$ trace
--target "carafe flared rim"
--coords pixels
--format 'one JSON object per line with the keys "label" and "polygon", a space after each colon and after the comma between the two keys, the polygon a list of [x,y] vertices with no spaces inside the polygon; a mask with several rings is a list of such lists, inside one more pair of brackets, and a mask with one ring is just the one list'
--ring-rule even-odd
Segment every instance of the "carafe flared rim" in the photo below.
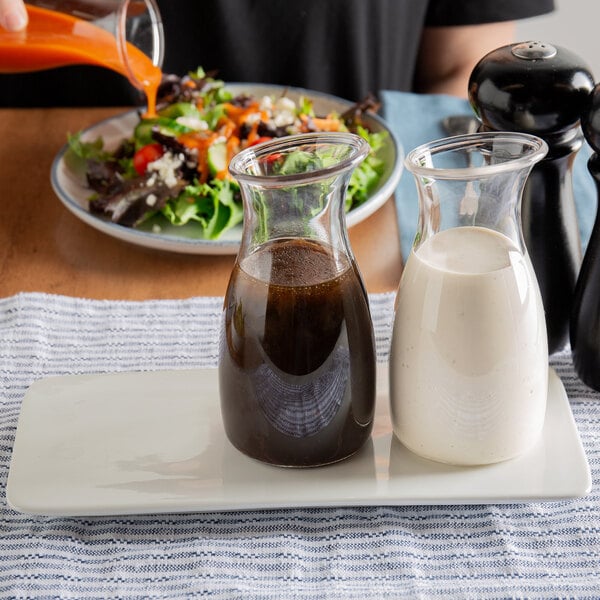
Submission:
{"label": "carafe flared rim", "polygon": [[[285,137],[247,148],[232,158],[229,165],[229,174],[241,183],[249,183],[269,188],[288,186],[301,183],[309,183],[321,180],[326,177],[334,176],[357,167],[369,153],[370,147],[367,141],[356,134],[344,132],[320,132],[299,134]],[[260,173],[260,163],[268,157],[281,153],[286,153],[316,145],[348,147],[350,151],[336,163],[314,170],[285,174]]]}
{"label": "carafe flared rim", "polygon": [[[461,180],[473,180],[522,169],[528,169],[545,157],[548,151],[548,145],[544,140],[534,135],[516,132],[480,132],[449,137],[422,144],[408,153],[404,162],[408,171],[418,176],[434,179]],[[502,156],[497,152],[504,146],[507,153],[507,158],[501,162],[476,166],[472,165],[456,167],[440,167],[433,164],[432,158],[445,153],[473,150],[480,150],[483,155],[487,146],[489,155],[493,154],[497,158]],[[521,149],[517,152],[509,153],[510,145],[519,144]]]}
{"label": "carafe flared rim", "polygon": [[[127,23],[131,0],[122,0],[117,10],[116,29],[115,35],[117,42],[117,47],[121,61],[125,67],[128,78],[134,87],[139,89],[143,89],[143,82],[138,81],[135,71],[131,64],[129,55],[128,44]],[[144,0],[144,4],[150,21],[152,33],[152,47],[148,49],[138,48],[151,59],[152,63],[155,67],[162,68],[164,57],[165,48],[164,31],[161,14],[156,0]]]}

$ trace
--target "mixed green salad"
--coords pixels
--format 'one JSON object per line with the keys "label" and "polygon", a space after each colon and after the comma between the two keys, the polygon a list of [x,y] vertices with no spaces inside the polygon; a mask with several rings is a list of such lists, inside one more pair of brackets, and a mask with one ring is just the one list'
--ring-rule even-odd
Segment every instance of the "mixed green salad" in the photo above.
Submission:
{"label": "mixed green salad", "polygon": [[382,177],[385,166],[380,154],[388,132],[370,132],[362,121],[365,111],[377,109],[376,103],[371,97],[341,114],[316,115],[310,98],[301,98],[297,103],[285,95],[259,98],[244,94],[234,96],[222,81],[209,76],[200,68],[184,77],[164,76],[159,92],[156,117],[140,116],[131,136],[123,140],[115,150],[107,150],[101,137],[91,141],[83,141],[80,133],[69,136],[65,162],[71,170],[84,173],[90,191],[89,210],[124,226],[135,227],[152,221],[154,231],[160,232],[160,222],[178,226],[192,224],[200,229],[198,237],[215,240],[224,232],[242,221],[243,213],[239,186],[228,173],[229,160],[243,149],[275,138],[301,133],[324,131],[350,131],[363,137],[371,146],[371,153],[352,174],[345,209],[349,211],[365,202]]}

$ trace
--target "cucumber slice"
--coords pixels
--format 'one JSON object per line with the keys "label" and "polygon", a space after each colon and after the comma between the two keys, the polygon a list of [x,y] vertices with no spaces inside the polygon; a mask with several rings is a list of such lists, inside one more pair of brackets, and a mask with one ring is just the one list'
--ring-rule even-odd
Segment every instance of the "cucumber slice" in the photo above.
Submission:
{"label": "cucumber slice", "polygon": [[225,142],[218,142],[213,144],[208,148],[207,159],[210,172],[213,175],[223,171],[227,168],[227,150]]}
{"label": "cucumber slice", "polygon": [[201,114],[197,107],[193,104],[184,102],[179,102],[168,106],[159,112],[160,117],[162,117],[174,120],[181,116],[198,118],[199,119],[201,118]]}

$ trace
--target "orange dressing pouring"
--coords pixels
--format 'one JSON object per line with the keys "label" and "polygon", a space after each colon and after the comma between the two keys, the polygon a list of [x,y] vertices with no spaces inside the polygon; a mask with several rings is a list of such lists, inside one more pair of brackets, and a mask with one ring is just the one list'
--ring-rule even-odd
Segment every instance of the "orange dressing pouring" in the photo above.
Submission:
{"label": "orange dressing pouring", "polygon": [[[93,24],[65,14],[28,5],[29,25],[24,32],[10,33],[0,29],[0,72],[9,73],[33,71],[77,64],[87,64],[101,66],[117,72],[127,77],[129,73],[120,58],[115,37],[107,31]],[[161,71],[142,51],[127,42],[130,69],[147,98],[147,117],[155,116],[157,90],[161,80]]]}

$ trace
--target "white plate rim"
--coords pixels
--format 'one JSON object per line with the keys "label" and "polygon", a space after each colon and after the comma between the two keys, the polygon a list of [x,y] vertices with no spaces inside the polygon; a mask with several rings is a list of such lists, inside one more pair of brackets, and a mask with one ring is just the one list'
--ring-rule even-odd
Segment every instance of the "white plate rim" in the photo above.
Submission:
{"label": "white plate rim", "polygon": [[[160,250],[188,254],[229,255],[238,253],[241,232],[241,225],[225,233],[223,237],[217,240],[193,239],[177,235],[149,232],[120,225],[91,213],[86,206],[90,191],[79,183],[66,166],[64,157],[69,145],[65,144],[59,151],[53,160],[50,176],[52,188],[63,205],[78,219],[97,230],[114,238],[140,246]],[[397,138],[382,118],[377,115],[368,113],[366,119],[375,130],[387,130],[389,140],[387,148],[393,159],[388,176],[372,196],[364,203],[347,214],[346,221],[348,228],[352,227],[369,217],[385,203],[394,193],[403,171],[404,150]],[[353,103],[329,94],[300,88],[266,84],[242,83],[229,83],[224,86],[235,94],[246,93],[256,96],[280,94],[284,92],[293,97],[305,96],[313,100],[317,111],[336,110],[341,111],[353,105]],[[138,109],[133,109],[102,120],[82,130],[82,139],[92,139],[104,133],[108,127],[124,124],[131,120],[133,126],[137,120]],[[124,137],[132,130],[126,125],[120,137]],[[105,140],[108,146],[114,140]]]}

